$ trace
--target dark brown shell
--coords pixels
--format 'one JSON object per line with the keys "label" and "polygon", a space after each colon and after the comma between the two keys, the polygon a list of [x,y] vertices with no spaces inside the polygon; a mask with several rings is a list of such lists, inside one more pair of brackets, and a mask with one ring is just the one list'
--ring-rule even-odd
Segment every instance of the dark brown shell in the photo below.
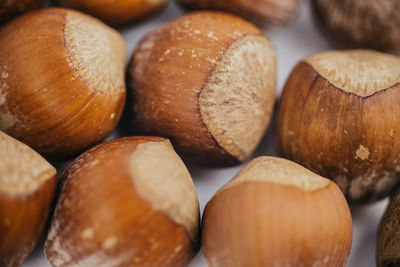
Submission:
{"label": "dark brown shell", "polygon": [[4,0],[0,1],[0,24],[1,24],[10,20],[18,15],[22,14],[23,13],[40,7],[44,0]]}
{"label": "dark brown shell", "polygon": [[214,9],[224,11],[231,12],[257,24],[263,26],[270,24],[281,24],[289,21],[295,14],[300,0],[284,0],[286,1],[278,0],[232,0],[228,1],[224,0],[176,0],[179,4],[188,9]]}
{"label": "dark brown shell", "polygon": [[373,0],[358,1],[350,0],[312,0],[312,4],[315,16],[322,29],[328,37],[347,47],[364,48],[371,48],[391,52],[398,55],[400,54],[400,1],[396,0],[381,0],[377,1]]}
{"label": "dark brown shell", "polygon": [[400,266],[400,187],[392,198],[388,207],[381,221],[378,232],[377,247],[377,252],[376,250],[377,258],[377,267],[393,267]]}

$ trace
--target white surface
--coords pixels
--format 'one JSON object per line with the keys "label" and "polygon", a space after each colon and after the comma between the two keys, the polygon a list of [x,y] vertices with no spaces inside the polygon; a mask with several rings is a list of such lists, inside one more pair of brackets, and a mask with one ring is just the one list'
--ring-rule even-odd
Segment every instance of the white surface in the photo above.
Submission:
{"label": "white surface", "polygon": [[[296,63],[305,56],[318,52],[334,48],[321,36],[313,24],[311,19],[308,2],[304,2],[300,10],[298,17],[290,24],[285,26],[266,29],[266,32],[272,40],[277,50],[278,56],[278,91],[281,92],[284,83],[290,72]],[[346,266],[357,267],[371,267],[375,266],[375,247],[377,226],[384,209],[387,204],[386,200],[379,202],[379,203],[360,208],[352,211],[354,224],[353,245],[349,261]],[[241,166],[221,169],[208,169],[195,166],[188,166],[188,167],[194,179],[202,211],[208,200],[212,197],[215,192],[234,176]],[[129,58],[137,43],[144,35],[166,22],[182,14],[181,10],[171,3],[165,11],[159,16],[150,20],[121,30],[128,43]],[[274,127],[271,127],[253,157],[263,155],[275,155],[274,144]],[[42,243],[40,244],[31,256],[22,266],[27,267],[43,267],[50,266],[47,262],[43,255]],[[189,266],[192,267],[202,267],[207,265],[201,251]]]}

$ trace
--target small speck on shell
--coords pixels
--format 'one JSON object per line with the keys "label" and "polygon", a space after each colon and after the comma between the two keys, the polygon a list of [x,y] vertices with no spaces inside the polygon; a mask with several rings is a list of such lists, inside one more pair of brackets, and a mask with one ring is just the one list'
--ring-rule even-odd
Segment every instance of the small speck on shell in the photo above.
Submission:
{"label": "small speck on shell", "polygon": [[103,241],[102,246],[103,249],[107,250],[111,249],[117,244],[118,240],[115,236],[111,236],[109,237]]}
{"label": "small speck on shell", "polygon": [[86,228],[83,232],[82,230],[81,237],[83,239],[88,239],[93,238],[94,234],[94,232],[92,228]]}
{"label": "small speck on shell", "polygon": [[355,158],[357,159],[366,160],[369,158],[370,154],[369,149],[364,146],[360,144],[360,145],[357,151],[356,150],[356,154]]}

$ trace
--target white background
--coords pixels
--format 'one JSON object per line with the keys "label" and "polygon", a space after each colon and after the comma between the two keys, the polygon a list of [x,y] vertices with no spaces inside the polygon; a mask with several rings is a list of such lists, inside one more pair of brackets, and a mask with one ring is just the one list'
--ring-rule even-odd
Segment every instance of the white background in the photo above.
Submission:
{"label": "white background", "polygon": [[[297,17],[288,25],[269,28],[265,30],[275,45],[278,56],[278,94],[279,96],[285,81],[296,63],[305,56],[318,52],[333,49],[335,49],[317,30],[312,20],[308,1],[303,1]],[[352,210],[354,226],[353,239],[353,246],[349,260],[346,266],[357,267],[370,267],[375,266],[375,251],[376,233],[380,218],[387,204],[387,199],[378,203]],[[210,169],[189,165],[188,167],[194,179],[202,211],[207,202],[215,192],[234,176],[241,166],[221,169]],[[182,11],[171,2],[167,9],[157,17],[141,23],[122,29],[120,29],[128,44],[128,56],[130,57],[136,45],[144,35],[168,21],[182,14]],[[253,157],[263,155],[275,155],[274,143],[274,126],[272,125]],[[43,255],[42,241],[22,267],[43,267],[50,266]],[[201,251],[189,266],[192,267],[202,267],[207,265]],[[117,137],[116,133],[111,137]]]}

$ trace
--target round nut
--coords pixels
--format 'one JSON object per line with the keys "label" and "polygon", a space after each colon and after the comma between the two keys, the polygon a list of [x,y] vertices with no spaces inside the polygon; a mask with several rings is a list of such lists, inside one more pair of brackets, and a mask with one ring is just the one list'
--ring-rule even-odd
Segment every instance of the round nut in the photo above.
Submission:
{"label": "round nut", "polygon": [[396,0],[367,1],[339,0],[334,1],[330,0],[313,0],[312,3],[315,15],[321,27],[327,34],[331,38],[343,44],[358,48],[372,48],[392,52],[400,56],[400,17],[397,12],[400,8],[400,2]]}
{"label": "round nut", "polygon": [[121,35],[96,19],[75,11],[62,9],[44,9],[26,14],[12,21],[0,30],[0,130],[27,144],[40,153],[50,157],[62,157],[79,151],[102,140],[114,129],[122,112],[126,94],[124,77],[125,45]]}
{"label": "round nut", "polygon": [[394,195],[381,221],[378,232],[377,245],[377,249],[376,253],[377,257],[377,267],[391,267],[400,266],[400,234],[399,230],[400,224],[400,188]]}
{"label": "round nut", "polygon": [[56,171],[49,163],[38,154],[30,148],[0,131],[0,243],[0,266],[7,267],[19,266],[30,254],[37,242],[46,224],[48,215],[52,205],[52,201],[55,193],[57,176]]}
{"label": "round nut", "polygon": [[64,174],[65,181],[45,246],[45,254],[53,266],[161,266],[186,266],[198,251],[199,211],[199,204],[192,180],[189,173],[167,139],[156,137],[133,137],[114,140],[100,145],[87,151],[70,165]]}
{"label": "round nut", "polygon": [[141,19],[157,12],[164,8],[168,1],[166,0],[95,0],[59,0],[60,4],[66,7],[77,9],[97,17],[109,24],[114,25],[123,25]]}
{"label": "round nut", "polygon": [[350,252],[352,237],[352,221],[350,211],[345,199],[339,188],[332,182],[315,174],[301,166],[287,160],[271,157],[259,157],[249,163],[224,187],[210,200],[205,209],[203,220],[203,250],[210,267],[235,267],[250,266],[254,267],[271,266],[344,266]]}
{"label": "round nut", "polygon": [[275,99],[276,81],[276,58],[275,51],[270,41],[258,28],[236,16],[215,12],[196,12],[179,18],[151,33],[141,42],[134,54],[129,71],[130,76],[136,125],[145,132],[168,137],[176,146],[178,151],[194,156],[200,161],[215,165],[222,164],[226,165],[238,163],[247,159],[261,140],[270,121]]}
{"label": "round nut", "polygon": [[294,15],[297,9],[300,0],[284,0],[286,1],[278,0],[233,0],[229,1],[223,0],[175,0],[185,8],[194,9],[216,9],[234,13],[247,19],[261,26],[269,24],[280,24],[289,21]]}
{"label": "round nut", "polygon": [[306,58],[296,66],[288,80],[282,94],[278,118],[278,145],[281,155],[298,163],[315,172],[336,182],[352,203],[364,203],[385,197],[399,180],[397,176],[399,171],[400,143],[395,141],[400,133],[400,117],[394,115],[399,110],[398,101],[400,74],[400,59],[394,56],[367,50],[353,50],[349,51],[335,51],[318,54]]}
{"label": "round nut", "polygon": [[2,0],[4,1],[0,1],[0,24],[1,24],[8,21],[18,15],[23,13],[40,7],[44,0]]}

